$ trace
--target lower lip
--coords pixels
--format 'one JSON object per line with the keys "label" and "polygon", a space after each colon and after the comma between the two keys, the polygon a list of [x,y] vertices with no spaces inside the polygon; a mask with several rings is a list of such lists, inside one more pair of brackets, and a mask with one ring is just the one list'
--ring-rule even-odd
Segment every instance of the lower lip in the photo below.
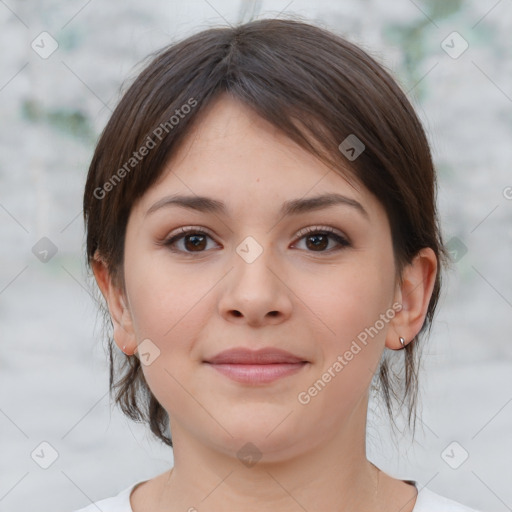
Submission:
{"label": "lower lip", "polygon": [[299,363],[286,363],[264,364],[214,364],[208,363],[213,368],[224,375],[237,382],[253,384],[264,384],[272,382],[280,378],[291,375],[298,372],[305,366],[305,362]]}

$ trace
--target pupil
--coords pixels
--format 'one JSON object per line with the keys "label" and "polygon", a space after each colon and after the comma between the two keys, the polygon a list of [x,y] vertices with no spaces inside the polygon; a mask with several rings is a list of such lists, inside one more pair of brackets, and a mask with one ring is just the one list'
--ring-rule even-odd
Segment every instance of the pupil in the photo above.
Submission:
{"label": "pupil", "polygon": [[202,235],[188,235],[187,240],[192,244],[189,248],[191,247],[196,249],[199,248],[205,248],[200,245],[204,245],[204,241],[205,237]]}
{"label": "pupil", "polygon": [[[328,238],[324,235],[310,235],[308,238],[308,240],[315,240],[314,244],[313,242],[313,247],[318,249],[319,248],[325,248],[326,246],[325,242],[327,239]],[[321,240],[319,244],[319,239],[320,239],[323,238],[323,242],[322,244]]]}

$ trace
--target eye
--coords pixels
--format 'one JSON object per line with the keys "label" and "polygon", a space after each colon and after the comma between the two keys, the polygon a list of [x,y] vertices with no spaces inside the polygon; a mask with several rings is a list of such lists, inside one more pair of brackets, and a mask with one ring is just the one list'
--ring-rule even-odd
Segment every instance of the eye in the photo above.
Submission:
{"label": "eye", "polygon": [[[300,240],[305,240],[307,249],[311,252],[331,252],[340,250],[351,245],[346,238],[330,227],[315,226],[303,229],[297,234]],[[176,233],[161,243],[170,248],[171,251],[185,254],[189,254],[205,252],[208,247],[208,239],[213,240],[210,234],[201,228],[195,227],[180,228]],[[327,250],[330,242],[334,242],[335,246]]]}
{"label": "eye", "polygon": [[[306,247],[312,250],[309,252],[331,252],[340,250],[351,245],[346,238],[330,227],[312,226],[314,227],[305,228],[298,233],[300,240],[304,239],[306,243]],[[333,241],[338,245],[328,250],[324,250],[329,246],[329,241]]]}
{"label": "eye", "polygon": [[[180,228],[177,233],[178,234],[172,236],[163,242],[163,245],[170,247],[170,251],[184,253],[186,254],[202,252],[206,249],[208,238],[212,239],[212,237],[206,232],[198,228],[192,227],[188,227],[186,228]],[[182,242],[184,243],[179,248],[178,244]]]}

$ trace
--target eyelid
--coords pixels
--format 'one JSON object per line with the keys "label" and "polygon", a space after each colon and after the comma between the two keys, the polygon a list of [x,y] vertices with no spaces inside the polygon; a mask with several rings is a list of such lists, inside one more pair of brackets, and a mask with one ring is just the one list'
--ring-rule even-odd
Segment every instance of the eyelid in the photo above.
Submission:
{"label": "eyelid", "polygon": [[203,232],[213,238],[216,236],[208,229],[202,226],[191,225],[189,226],[185,226],[178,228],[174,231],[168,234],[165,238],[167,240],[181,234],[187,234],[190,232]]}
{"label": "eyelid", "polygon": [[[312,232],[322,231],[335,233],[345,239],[349,242],[348,237],[342,232],[336,229],[329,226],[317,225],[313,225],[301,229],[294,235],[296,238],[300,238]],[[167,240],[181,234],[187,234],[190,232],[203,232],[215,239],[215,236],[209,229],[202,226],[189,225],[191,226],[185,226],[178,228],[174,231],[168,234],[164,239]]]}
{"label": "eyelid", "polygon": [[300,229],[297,233],[295,237],[300,238],[312,232],[323,232],[332,233],[337,235],[349,242],[348,237],[342,232],[336,229],[329,226],[315,225]]}

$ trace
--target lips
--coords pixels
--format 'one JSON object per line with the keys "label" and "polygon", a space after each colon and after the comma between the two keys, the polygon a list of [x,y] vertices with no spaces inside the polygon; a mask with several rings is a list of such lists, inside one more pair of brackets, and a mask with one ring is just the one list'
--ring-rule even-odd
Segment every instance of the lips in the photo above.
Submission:
{"label": "lips", "polygon": [[304,359],[284,350],[272,348],[265,348],[255,351],[244,348],[234,348],[222,352],[204,362],[215,364],[237,364],[241,365],[245,364],[250,365],[287,364],[307,362]]}
{"label": "lips", "polygon": [[266,348],[255,351],[243,348],[237,348],[224,351],[204,362],[221,374],[235,382],[252,385],[258,385],[267,384],[284,377],[292,375],[298,372],[307,365],[308,361],[298,356],[280,349],[270,348]]}

